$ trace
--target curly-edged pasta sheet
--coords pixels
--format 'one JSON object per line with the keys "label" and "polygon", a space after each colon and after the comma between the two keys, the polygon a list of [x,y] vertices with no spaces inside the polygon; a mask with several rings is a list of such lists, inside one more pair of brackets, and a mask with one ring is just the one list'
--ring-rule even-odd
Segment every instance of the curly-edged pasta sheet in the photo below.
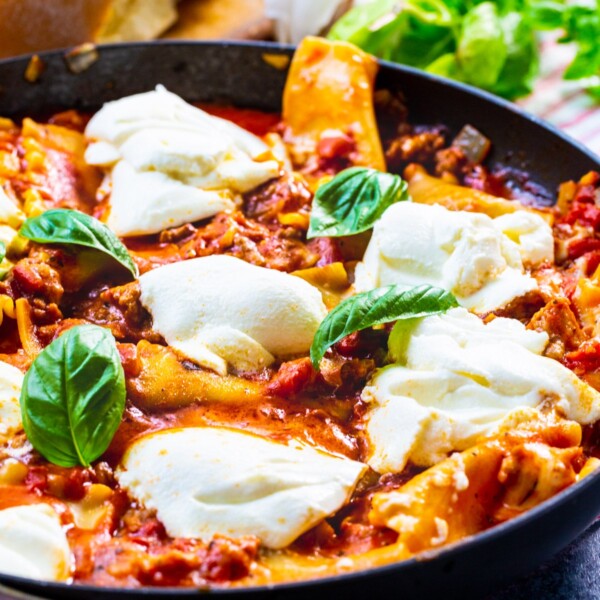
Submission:
{"label": "curly-edged pasta sheet", "polygon": [[[530,210],[515,202],[476,189],[472,189],[429,175],[423,166],[413,164],[406,168],[404,175],[409,184],[409,192],[413,201],[426,204],[440,204],[451,210],[462,210],[472,212],[480,212],[486,214],[492,218],[522,210]],[[551,225],[553,221],[553,212],[545,210],[533,210]]]}
{"label": "curly-edged pasta sheet", "polygon": [[196,402],[236,402],[259,403],[266,392],[265,385],[230,375],[219,376],[212,372],[201,368],[179,356],[169,348],[141,340],[137,346],[135,373],[128,381],[129,396],[135,404],[147,410],[157,410],[174,409]]}
{"label": "curly-edged pasta sheet", "polygon": [[544,427],[534,426],[530,431],[526,425],[452,456],[417,476],[396,491],[375,493],[369,518],[373,524],[388,527],[399,533],[398,543],[410,555],[458,540],[488,528],[492,525],[509,519],[539,504],[576,481],[582,453],[580,446],[581,432],[578,424],[571,422],[548,423]]}
{"label": "curly-edged pasta sheet", "polygon": [[375,59],[352,45],[342,42],[331,43],[318,38],[308,37],[299,45],[292,62],[283,97],[283,123],[289,128],[293,157],[298,165],[305,164],[316,152],[331,159],[336,144],[341,147],[344,139],[349,138],[349,164],[385,170],[385,162],[375,118],[373,94],[375,78],[378,68]]}

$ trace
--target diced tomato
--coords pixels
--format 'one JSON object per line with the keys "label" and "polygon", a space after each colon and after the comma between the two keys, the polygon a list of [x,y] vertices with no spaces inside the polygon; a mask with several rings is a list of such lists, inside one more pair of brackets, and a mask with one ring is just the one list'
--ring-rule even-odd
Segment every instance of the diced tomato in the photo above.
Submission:
{"label": "diced tomato", "polygon": [[126,377],[127,378],[137,377],[140,374],[142,365],[137,353],[137,347],[135,344],[127,343],[118,343],[117,348]]}
{"label": "diced tomato", "polygon": [[48,469],[45,467],[37,467],[30,467],[24,482],[27,488],[31,491],[39,493],[44,493],[48,487]]}
{"label": "diced tomato", "polygon": [[586,201],[574,201],[569,212],[564,217],[563,221],[569,224],[579,223],[579,224],[592,227],[596,230],[600,227],[600,207]]}
{"label": "diced tomato", "polygon": [[137,541],[144,540],[164,539],[166,536],[166,532],[163,524],[155,518],[150,518],[143,522],[141,526],[138,530],[131,534],[131,538]]}
{"label": "diced tomato", "polygon": [[567,353],[564,358],[564,364],[579,375],[600,370],[600,341],[596,340],[590,340],[575,351]]}
{"label": "diced tomato", "polygon": [[307,357],[283,363],[269,385],[268,388],[271,393],[278,396],[288,397],[298,393],[315,380],[316,374],[312,366],[310,359]]}
{"label": "diced tomato", "polygon": [[26,294],[35,294],[41,292],[44,287],[44,280],[40,273],[27,262],[21,261],[15,265],[15,266],[12,270],[13,281],[18,284],[18,287]]}
{"label": "diced tomato", "polygon": [[81,500],[85,496],[86,490],[86,484],[90,482],[90,473],[87,469],[79,468],[73,468],[66,472],[68,473],[66,480],[64,491],[65,499],[73,501]]}
{"label": "diced tomato", "polygon": [[344,258],[342,253],[336,240],[331,238],[323,237],[311,239],[307,245],[309,250],[319,255],[319,259],[316,266],[323,266],[337,262],[343,262]]}
{"label": "diced tomato", "polygon": [[572,260],[580,257],[589,252],[600,250],[600,239],[590,237],[586,238],[575,239],[569,242],[567,252],[568,250],[568,258]]}
{"label": "diced tomato", "polygon": [[593,251],[595,252],[590,252],[587,258],[586,270],[586,274],[589,278],[597,269],[600,264],[600,251]]}
{"label": "diced tomato", "polygon": [[269,113],[251,109],[243,109],[231,107],[199,104],[199,107],[212,115],[228,120],[258,136],[262,136],[274,129],[281,119],[280,113]]}
{"label": "diced tomato", "polygon": [[339,135],[334,135],[327,137],[323,137],[318,143],[317,148],[317,152],[323,159],[333,159],[339,157],[346,157],[356,149],[356,143],[353,138],[340,132]]}
{"label": "diced tomato", "polygon": [[371,356],[376,350],[384,345],[387,334],[381,330],[362,330],[364,331],[355,332],[345,337],[335,345],[335,350],[341,355],[345,357],[350,357],[354,358]]}
{"label": "diced tomato", "polygon": [[589,203],[594,204],[595,202],[595,196],[597,181],[595,184],[593,183],[582,185],[580,185],[574,198],[575,202]]}

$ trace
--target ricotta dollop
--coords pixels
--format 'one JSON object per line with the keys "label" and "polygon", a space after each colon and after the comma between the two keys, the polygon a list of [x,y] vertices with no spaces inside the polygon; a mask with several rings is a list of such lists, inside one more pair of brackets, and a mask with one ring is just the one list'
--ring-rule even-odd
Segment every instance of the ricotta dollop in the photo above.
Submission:
{"label": "ricotta dollop", "polygon": [[515,411],[534,408],[546,401],[563,415],[582,424],[588,424],[600,418],[600,394],[581,380],[571,371],[556,361],[541,355],[549,341],[546,333],[528,330],[516,319],[496,318],[487,324],[463,308],[456,308],[444,314],[402,324],[406,331],[397,338],[391,337],[390,348],[399,364],[393,364],[377,371],[361,396],[370,406],[366,416],[366,434],[369,445],[369,465],[378,472],[401,472],[409,459],[420,466],[429,466],[444,458],[452,450],[463,450],[497,429]]}
{"label": "ricotta dollop", "polygon": [[166,228],[209,217],[220,211],[234,209],[238,196],[279,174],[279,162],[267,159],[269,148],[262,140],[232,123],[209,114],[187,103],[160,85],[156,90],[131,96],[108,103],[89,121],[85,134],[92,143],[88,146],[85,156],[87,163],[112,169],[110,207],[107,224],[117,235],[126,236],[156,233]]}
{"label": "ricotta dollop", "polygon": [[170,536],[198,538],[208,541],[216,534],[238,537],[245,535],[257,536],[268,548],[284,548],[304,532],[341,507],[349,498],[366,465],[346,458],[325,453],[297,441],[281,444],[252,434],[225,428],[196,427],[162,431],[144,436],[130,446],[116,474],[120,484],[148,508],[155,509]]}
{"label": "ricotta dollop", "polygon": [[281,272],[249,264],[242,260],[228,256],[209,256],[184,261],[164,266],[146,273],[140,277],[141,301],[152,315],[154,329],[164,337],[168,344],[196,362],[221,374],[226,374],[228,363],[240,371],[257,370],[270,364],[276,359],[307,352],[320,323],[327,313],[321,294],[316,288],[300,278]]}
{"label": "ricotta dollop", "polygon": [[537,281],[525,272],[525,267],[533,268],[545,261],[553,261],[553,240],[551,228],[537,215],[523,211],[493,219],[484,214],[462,211],[451,211],[440,205],[428,205],[409,202],[400,202],[388,208],[374,227],[373,234],[361,263],[357,266],[355,286],[358,292],[392,284],[418,285],[432,284],[452,292],[462,306],[478,312],[488,312],[504,305],[514,298],[537,288]]}
{"label": "ricotta dollop", "polygon": [[61,525],[59,517],[53,508],[46,504],[33,504],[0,510],[0,571],[7,574],[41,580],[63,581],[69,578],[72,562],[72,556],[66,535]]}
{"label": "ricotta dollop", "polygon": [[24,376],[20,370],[10,364],[0,361],[0,436],[7,436],[11,435],[22,428],[21,417],[21,412],[19,400],[23,383]]}

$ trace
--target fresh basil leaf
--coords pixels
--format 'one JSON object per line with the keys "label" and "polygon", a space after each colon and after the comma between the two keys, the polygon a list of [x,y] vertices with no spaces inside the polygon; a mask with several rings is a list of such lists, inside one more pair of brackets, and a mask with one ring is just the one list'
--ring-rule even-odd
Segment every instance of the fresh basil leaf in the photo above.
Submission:
{"label": "fresh basil leaf", "polygon": [[66,209],[51,209],[37,216],[27,219],[19,231],[20,235],[35,242],[82,246],[92,248],[110,256],[131,272],[134,277],[138,277],[138,271],[136,266],[124,245],[108,227],[98,220],[78,211]]}
{"label": "fresh basil leaf", "polygon": [[6,245],[4,242],[0,241],[0,262],[2,262],[6,256]]}
{"label": "fresh basil leaf", "polygon": [[55,340],[38,355],[25,376],[20,400],[23,425],[27,437],[35,449],[49,461],[60,466],[69,467],[77,465],[88,466],[107,449],[120,423],[125,406],[125,377],[113,335],[108,329],[93,325],[81,325],[68,330]]}
{"label": "fresh basil leaf", "polygon": [[396,175],[362,167],[352,167],[339,173],[329,182],[319,187],[314,197],[307,237],[312,238],[320,236],[338,237],[356,234],[370,229],[388,207],[396,202],[409,199],[406,182]]}
{"label": "fresh basil leaf", "polygon": [[451,293],[439,288],[428,285],[413,287],[398,285],[391,285],[351,296],[342,302],[327,315],[319,327],[314,337],[310,352],[311,360],[317,370],[321,360],[329,348],[351,333],[374,326],[402,319],[411,319],[439,314],[459,305],[456,299]]}

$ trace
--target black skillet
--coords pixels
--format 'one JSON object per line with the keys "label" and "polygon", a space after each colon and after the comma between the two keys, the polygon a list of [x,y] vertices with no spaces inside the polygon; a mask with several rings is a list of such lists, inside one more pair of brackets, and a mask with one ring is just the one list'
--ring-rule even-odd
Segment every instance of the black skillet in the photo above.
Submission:
{"label": "black skillet", "polygon": [[[479,597],[498,585],[532,569],[567,545],[600,514],[600,471],[524,515],[464,541],[414,559],[360,573],[268,588],[233,590],[183,590],[152,588],[133,590],[106,589],[50,583],[0,575],[0,584],[32,595],[55,598],[118,599],[192,597],[207,593],[223,599],[267,597],[271,599],[330,598],[458,598]],[[47,68],[36,83],[27,83],[23,76],[28,58],[0,61],[0,116],[38,115],[65,108],[98,109],[103,102],[150,89],[159,83],[190,101],[222,102],[271,111],[279,111],[287,70],[273,67],[264,55],[291,55],[293,49],[262,43],[163,43],[102,46],[97,62],[77,76],[68,70],[61,52],[41,54]],[[491,162],[529,170],[533,180],[553,194],[561,181],[576,179],[591,169],[600,170],[600,158],[536,118],[522,113],[512,105],[478,90],[403,67],[383,63],[377,86],[402,90],[407,99],[413,123],[443,123],[454,133],[468,122],[491,138],[494,145]]]}

